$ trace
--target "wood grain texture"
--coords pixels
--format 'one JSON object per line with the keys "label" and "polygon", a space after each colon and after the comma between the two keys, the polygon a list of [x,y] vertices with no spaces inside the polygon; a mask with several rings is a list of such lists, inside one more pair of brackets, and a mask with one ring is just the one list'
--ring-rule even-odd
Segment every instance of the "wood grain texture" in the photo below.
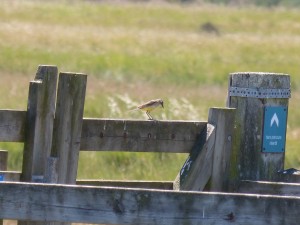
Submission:
{"label": "wood grain texture", "polygon": [[202,191],[209,180],[212,174],[213,161],[213,157],[215,137],[215,128],[212,124],[207,124],[207,128],[200,134],[192,149],[190,154],[176,178],[174,182],[174,190],[185,190]]}
{"label": "wood grain texture", "polygon": [[25,138],[25,129],[26,111],[16,110],[9,110],[4,109],[0,110],[0,141],[3,142],[24,142]]}
{"label": "wood grain texture", "polygon": [[[81,135],[80,148],[83,151],[119,151],[152,152],[164,152],[185,153],[189,153],[196,140],[197,135],[199,135],[208,123],[204,121],[158,121],[136,120],[106,119],[99,119],[83,118]],[[24,142],[25,137],[24,133],[25,127],[26,111],[4,110],[0,110],[0,126],[7,127],[5,132],[0,133],[0,141]]]}
{"label": "wood grain texture", "polygon": [[235,109],[229,108],[210,108],[209,112],[208,121],[209,123],[214,125],[216,130],[215,139],[213,159],[213,164],[211,181],[210,186],[210,191],[228,191],[229,187],[230,165],[231,152],[232,144],[232,138],[233,134],[234,124]]}
{"label": "wood grain texture", "polygon": [[152,190],[120,188],[107,188],[83,186],[39,184],[21,183],[0,183],[0,218],[15,219],[22,219],[52,221],[75,222],[102,224],[109,224],[170,225],[177,224],[204,225],[250,224],[263,225],[267,224],[278,225],[290,225],[297,224],[300,219],[299,211],[300,209],[300,197],[295,197],[266,195],[193,192],[187,192]]}
{"label": "wood grain texture", "polygon": [[4,175],[4,181],[18,182],[20,181],[21,173],[22,172],[14,171],[0,171],[0,175]]}
{"label": "wood grain texture", "polygon": [[278,182],[294,183],[300,183],[300,174],[298,173],[296,174],[279,174],[278,177]]}
{"label": "wood grain texture", "polygon": [[8,151],[6,150],[0,150],[0,171],[6,171],[7,169],[8,153]]}
{"label": "wood grain texture", "polygon": [[[47,182],[53,182],[75,184],[76,182],[78,162],[79,158],[80,142],[81,133],[86,89],[87,75],[78,73],[60,73],[57,92],[57,98],[55,116],[53,131],[53,139],[51,153],[47,160],[46,178]],[[69,225],[69,223],[50,223],[49,225]]]}
{"label": "wood grain texture", "polygon": [[[35,80],[30,82],[26,118],[25,124],[26,124],[24,145],[22,171],[21,180],[23,181],[44,182],[45,173],[46,173],[47,158],[49,157],[52,143],[53,125],[55,109],[56,91],[58,70],[56,66],[52,66],[40,65],[37,70]],[[44,223],[35,223],[24,221],[18,221],[18,225],[44,225]]]}
{"label": "wood grain texture", "polygon": [[290,183],[276,182],[256,181],[242,181],[240,184],[238,191],[240,193],[264,194],[276,195],[285,196],[296,196],[300,197],[300,184],[298,183]]}
{"label": "wood grain texture", "polygon": [[[288,106],[288,99],[280,98],[282,99],[267,98],[263,99],[257,98],[252,98],[229,96],[228,100],[229,107],[236,108],[236,114],[235,133],[233,139],[233,143],[231,163],[232,165],[231,172],[232,182],[235,183],[239,180],[277,180],[277,171],[283,169],[284,165],[284,153],[262,153],[262,139],[264,107],[267,106]],[[273,89],[286,89],[290,88],[290,77],[284,74],[264,73],[234,73],[230,75],[229,82],[229,86],[235,87]]]}
{"label": "wood grain texture", "polygon": [[35,151],[36,150],[34,145],[36,144],[36,140],[38,137],[36,130],[37,123],[40,123],[37,120],[38,109],[39,103],[39,95],[41,95],[42,91],[42,81],[31,81],[29,85],[29,92],[28,97],[27,110],[25,124],[26,124],[25,129],[25,136],[23,154],[22,172],[21,179],[23,181],[28,181],[28,182],[32,181],[33,170]]}
{"label": "wood grain texture", "polygon": [[154,189],[169,190],[173,190],[173,182],[169,181],[151,181],[131,180],[85,180],[81,179],[76,181],[76,184],[81,185],[101,186],[117,187],[136,188]]}
{"label": "wood grain texture", "polygon": [[46,172],[44,181],[47,183],[58,183],[58,164],[59,160],[58,157],[48,157],[47,161]]}
{"label": "wood grain texture", "polygon": [[36,179],[37,176],[40,181],[45,175],[47,159],[49,157],[51,148],[52,141],[53,125],[55,109],[57,78],[58,70],[56,66],[39,66],[37,72],[35,80],[30,82],[26,119],[26,125],[23,156],[22,181],[31,181]]}
{"label": "wood grain texture", "polygon": [[88,75],[75,73],[60,73],[58,86],[56,111],[55,115],[53,140],[51,152],[51,157],[57,157],[58,159],[57,167],[58,179],[58,183],[75,183],[76,181],[81,136],[83,112],[85,99],[87,76]]}
{"label": "wood grain texture", "polygon": [[[173,190],[173,181],[153,181],[131,180],[98,180],[84,179],[75,180],[77,185],[99,186],[119,187],[136,188],[154,189],[169,190]],[[0,175],[4,175],[4,181],[16,182],[20,182],[20,180],[21,172],[15,171],[0,171]]]}
{"label": "wood grain texture", "polygon": [[153,152],[176,152],[189,153],[196,139],[197,135],[203,130],[206,125],[206,122],[182,121],[152,121],[140,120],[100,119],[84,119],[82,129],[81,144],[80,148],[83,150],[108,151],[120,151]]}

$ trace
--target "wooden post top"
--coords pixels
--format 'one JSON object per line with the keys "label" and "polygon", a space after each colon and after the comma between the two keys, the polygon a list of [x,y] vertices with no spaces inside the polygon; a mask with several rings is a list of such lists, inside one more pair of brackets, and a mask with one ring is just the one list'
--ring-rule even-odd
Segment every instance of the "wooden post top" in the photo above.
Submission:
{"label": "wooden post top", "polygon": [[242,87],[257,88],[257,87],[264,88],[270,88],[274,89],[279,88],[290,88],[290,76],[287,74],[280,73],[260,72],[237,72],[235,73],[231,73],[230,76],[231,81],[230,86]]}

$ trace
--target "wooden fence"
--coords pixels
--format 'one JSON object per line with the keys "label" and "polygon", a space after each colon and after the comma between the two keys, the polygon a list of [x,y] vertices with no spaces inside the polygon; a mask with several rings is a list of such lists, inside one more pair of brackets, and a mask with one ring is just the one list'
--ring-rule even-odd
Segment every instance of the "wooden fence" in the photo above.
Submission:
{"label": "wooden fence", "polygon": [[[7,151],[0,151],[0,195],[0,218],[19,220],[19,224],[57,224],[75,222],[103,224],[258,224],[298,224],[300,205],[299,176],[295,174],[278,174],[277,170],[283,170],[284,153],[265,152],[261,150],[264,118],[264,107],[288,105],[288,96],[249,96],[232,94],[231,90],[247,90],[277,89],[281,91],[289,88],[289,76],[280,74],[241,73],[230,75],[228,97],[228,105],[232,108],[210,108],[207,121],[157,121],[102,119],[83,118],[83,113],[87,75],[72,73],[59,73],[55,66],[39,66],[35,80],[30,82],[27,111],[0,110],[0,142],[24,142],[24,152],[22,172],[7,171]],[[116,151],[188,153],[190,154],[173,182],[80,180],[76,180],[79,151]]]}

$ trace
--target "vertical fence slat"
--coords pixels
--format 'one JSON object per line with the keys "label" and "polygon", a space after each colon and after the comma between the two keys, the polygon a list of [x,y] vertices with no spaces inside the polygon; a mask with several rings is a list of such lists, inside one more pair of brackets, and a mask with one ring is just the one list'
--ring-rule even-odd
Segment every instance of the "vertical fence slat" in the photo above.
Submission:
{"label": "vertical fence slat", "polygon": [[208,122],[214,125],[216,129],[216,133],[214,149],[213,164],[211,181],[210,188],[211,191],[227,191],[229,183],[229,169],[232,143],[232,139],[234,123],[234,115],[235,109],[227,108],[210,108],[209,113]]}
{"label": "vertical fence slat", "polygon": [[[26,124],[22,171],[21,180],[29,182],[43,182],[46,172],[46,167],[47,159],[50,154],[52,141],[53,125],[55,109],[57,78],[58,70],[56,66],[42,66],[44,65],[38,67],[37,74],[36,72],[35,80],[30,82],[29,89],[28,103],[27,107]],[[18,225],[44,225],[44,222],[36,222],[18,221]]]}
{"label": "vertical fence slat", "polygon": [[36,76],[34,81],[30,82],[28,102],[27,110],[25,139],[24,146],[22,175],[21,177],[22,181],[43,181],[45,174],[45,167],[47,158],[50,154],[52,140],[53,124],[55,108],[55,104],[57,80],[57,66],[39,66]]}
{"label": "vertical fence slat", "polygon": [[38,98],[37,96],[39,95],[41,88],[41,82],[39,81],[32,81],[29,85],[29,92],[27,110],[26,118],[25,133],[25,138],[23,156],[22,173],[21,177],[21,181],[32,181],[33,169],[34,151],[35,133],[35,129],[36,123]]}
{"label": "vertical fence slat", "polygon": [[[52,143],[53,130],[54,118],[55,114],[56,96],[57,90],[58,70],[56,66],[39,66],[35,79],[42,80],[43,84],[42,93],[39,100],[40,104],[39,108],[40,112],[39,114],[40,118],[38,118],[39,122],[36,133],[39,134],[38,140],[35,147],[38,149],[43,149],[40,151],[40,157],[35,157],[35,165],[40,165],[36,169],[38,174],[42,172],[43,177],[45,176],[47,159],[50,155]],[[43,163],[37,162],[41,157]]]}
{"label": "vertical fence slat", "polygon": [[[59,77],[55,117],[53,131],[53,139],[51,153],[47,161],[47,167],[46,171],[45,182],[50,183],[56,183],[75,184],[76,182],[77,171],[79,156],[80,144],[82,125],[86,86],[87,80],[87,76],[83,74],[69,73],[60,73]],[[69,225],[72,223],[62,222],[48,222],[47,225]]]}
{"label": "vertical fence slat", "polygon": [[54,125],[53,143],[52,144],[51,157],[58,158],[57,167],[58,179],[58,183],[69,184],[75,184],[76,182],[77,170],[80,146],[81,133],[83,116],[87,76],[83,74],[67,73],[60,73],[58,87],[56,111]]}
{"label": "vertical fence slat", "polygon": [[0,150],[0,171],[5,171],[7,170],[8,156],[8,151],[6,150]]}

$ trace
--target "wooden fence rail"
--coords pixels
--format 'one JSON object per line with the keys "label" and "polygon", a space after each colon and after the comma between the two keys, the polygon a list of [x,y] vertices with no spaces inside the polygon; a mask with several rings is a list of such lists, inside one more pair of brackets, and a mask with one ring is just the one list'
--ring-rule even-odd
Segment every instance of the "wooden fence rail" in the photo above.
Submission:
{"label": "wooden fence rail", "polygon": [[196,140],[207,124],[207,122],[195,121],[151,121],[110,119],[84,119],[83,124],[81,140],[81,150],[110,151],[121,151],[144,152],[162,152],[185,153],[189,153]]}
{"label": "wooden fence rail", "polygon": [[[103,119],[83,118],[80,145],[80,149],[83,151],[107,151],[156,152],[190,153],[191,149],[199,135],[207,125],[207,122],[203,121],[150,121],[119,119]],[[4,110],[0,110],[0,127],[5,128],[0,130],[0,142],[25,142],[25,136],[26,111]]]}
{"label": "wooden fence rail", "polygon": [[25,127],[26,115],[26,111],[8,110],[0,110],[0,140],[3,142],[24,142],[25,140]]}
{"label": "wooden fence rail", "polygon": [[300,219],[299,209],[300,197],[240,194],[171,191],[119,188],[64,185],[46,184],[14,183],[0,183],[0,218],[26,219],[33,220],[94,223],[99,224],[166,224],[170,225],[177,224],[189,224],[193,225],[206,224],[210,225],[215,224],[252,224],[263,225],[268,224],[277,225],[287,224],[291,225],[296,224]]}

